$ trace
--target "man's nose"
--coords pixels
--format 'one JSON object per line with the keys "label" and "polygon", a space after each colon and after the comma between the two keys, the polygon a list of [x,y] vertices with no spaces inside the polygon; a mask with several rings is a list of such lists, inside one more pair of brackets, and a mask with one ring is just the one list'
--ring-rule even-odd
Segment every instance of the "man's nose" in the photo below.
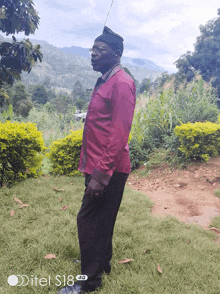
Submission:
{"label": "man's nose", "polygon": [[94,57],[92,56],[97,56],[97,55],[96,51],[92,51],[91,56]]}

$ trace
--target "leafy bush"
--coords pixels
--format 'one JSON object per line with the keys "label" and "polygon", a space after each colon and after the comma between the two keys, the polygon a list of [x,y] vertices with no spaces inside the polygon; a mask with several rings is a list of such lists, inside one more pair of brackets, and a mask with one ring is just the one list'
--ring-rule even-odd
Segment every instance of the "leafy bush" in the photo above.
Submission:
{"label": "leafy bush", "polygon": [[71,129],[71,134],[62,139],[61,139],[54,141],[50,147],[50,151],[47,155],[51,162],[51,171],[53,174],[66,175],[70,175],[74,176],[81,175],[81,174],[82,173],[77,170],[78,169],[81,147],[82,143],[83,131],[82,129],[77,131],[72,131]]}
{"label": "leafy bush", "polygon": [[158,96],[152,96],[146,95],[146,107],[142,107],[135,113],[132,125],[132,131],[139,145],[143,147],[146,151],[151,152],[158,148],[171,148],[173,151],[179,145],[173,135],[174,128],[181,123],[194,122],[198,121],[203,122],[207,120],[213,122],[217,122],[219,111],[216,102],[216,96],[212,87],[205,83],[203,79],[199,78],[200,79],[195,79],[184,88],[181,89],[175,93],[172,88],[168,88],[162,91]]}
{"label": "leafy bush", "polygon": [[178,149],[184,154],[186,158],[193,159],[201,159],[206,162],[211,157],[217,156],[220,150],[220,125],[210,122],[203,123],[201,122],[197,122],[193,124],[193,123],[182,124],[181,126],[177,126],[174,130],[175,135],[179,138],[180,146]]}
{"label": "leafy bush", "polygon": [[175,98],[172,90],[170,89],[164,91],[156,97],[146,97],[146,108],[141,108],[135,113],[132,125],[132,131],[139,145],[149,151],[153,150],[160,147],[164,142],[164,136],[169,136],[172,132],[173,128],[177,125],[178,121],[177,115],[173,109],[174,99]]}
{"label": "leafy bush", "polygon": [[203,122],[208,121],[213,122],[217,122],[218,118],[219,111],[216,102],[217,97],[215,91],[210,85],[206,84],[204,80],[200,77],[199,79],[195,79],[184,88],[180,89],[176,94],[175,103],[173,106],[179,120],[183,123],[192,122],[190,123],[199,122]]}
{"label": "leafy bush", "polygon": [[[76,176],[82,174],[78,170],[80,154],[82,143],[83,133],[83,129],[75,131],[71,130],[71,134],[64,138],[65,139],[60,139],[53,142],[50,147],[50,152],[46,155],[50,160],[52,164],[51,167],[51,171],[53,174],[66,175],[71,175]],[[130,132],[128,141],[130,154],[132,168],[136,168],[139,164],[139,160],[145,160],[145,153],[137,143],[135,138],[132,141],[132,133]]]}
{"label": "leafy bush", "polygon": [[147,161],[148,157],[148,152],[140,145],[135,137],[131,139],[129,143],[129,152],[131,165],[131,169],[133,170],[139,168],[140,164],[143,162]]}
{"label": "leafy bush", "polygon": [[44,143],[41,132],[38,131],[35,124],[31,123],[26,123],[12,122],[8,121],[4,123],[0,123],[0,169],[1,183],[6,182],[10,184],[28,177],[35,177],[42,174],[41,167],[41,162],[43,158],[43,154],[46,148],[44,145]]}

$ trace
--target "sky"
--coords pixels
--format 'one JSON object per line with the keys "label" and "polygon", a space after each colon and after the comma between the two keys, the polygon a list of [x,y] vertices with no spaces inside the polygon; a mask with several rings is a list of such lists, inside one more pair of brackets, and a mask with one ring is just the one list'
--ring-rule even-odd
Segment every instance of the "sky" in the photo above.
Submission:
{"label": "sky", "polygon": [[[124,40],[124,49],[123,56],[133,58],[141,58],[150,60],[170,73],[175,73],[177,70],[174,63],[180,56],[188,51],[194,51],[194,45],[196,41],[196,37],[200,36],[199,26],[204,25],[210,20],[217,17],[217,10],[220,6],[219,0],[144,0],[140,1],[128,0],[114,0],[106,25],[115,32],[122,36]],[[102,34],[105,22],[112,0],[33,0],[36,9],[39,13],[40,18],[40,24],[34,35],[28,35],[29,38],[44,40],[57,47],[64,47],[79,46],[84,48],[88,48],[92,47],[96,37]],[[26,37],[22,32],[14,36],[20,38]]]}

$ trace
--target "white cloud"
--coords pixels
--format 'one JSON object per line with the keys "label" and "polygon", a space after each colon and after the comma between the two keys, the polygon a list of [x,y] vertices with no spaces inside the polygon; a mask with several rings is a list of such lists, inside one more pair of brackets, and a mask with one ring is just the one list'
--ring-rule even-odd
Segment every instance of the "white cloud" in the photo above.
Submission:
{"label": "white cloud", "polygon": [[146,0],[142,0],[144,1],[135,1],[127,2],[127,6],[131,6],[128,9],[133,12],[133,13],[138,15],[145,14],[151,10],[152,9],[156,7],[156,1],[151,0],[151,1],[146,2]]}
{"label": "white cloud", "polygon": [[[176,68],[172,63],[189,50],[193,52],[193,45],[196,41],[196,37],[200,35],[199,25],[204,25],[210,20],[217,17],[217,9],[220,8],[219,0],[154,0],[148,1],[144,0],[140,1],[136,0],[115,0],[114,2],[106,24],[114,31],[122,35],[126,44],[124,54],[128,57],[145,58],[150,59],[158,65],[167,68]],[[41,18],[39,28],[31,38],[36,38],[44,40],[58,47],[71,46],[76,46],[89,47],[93,44],[94,38],[101,34],[107,14],[109,10],[112,0],[82,0],[78,1],[68,0],[33,0]],[[19,34],[18,37],[24,36],[24,34]]]}

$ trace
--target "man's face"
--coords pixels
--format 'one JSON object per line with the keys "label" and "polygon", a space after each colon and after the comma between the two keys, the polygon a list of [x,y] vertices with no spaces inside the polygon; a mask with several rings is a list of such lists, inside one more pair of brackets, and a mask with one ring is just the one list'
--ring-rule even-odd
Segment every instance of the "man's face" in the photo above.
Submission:
{"label": "man's face", "polygon": [[93,67],[93,70],[102,72],[103,73],[105,72],[112,67],[115,63],[115,53],[114,51],[107,43],[99,41],[95,41],[92,49],[94,49],[91,54],[91,63]]}

